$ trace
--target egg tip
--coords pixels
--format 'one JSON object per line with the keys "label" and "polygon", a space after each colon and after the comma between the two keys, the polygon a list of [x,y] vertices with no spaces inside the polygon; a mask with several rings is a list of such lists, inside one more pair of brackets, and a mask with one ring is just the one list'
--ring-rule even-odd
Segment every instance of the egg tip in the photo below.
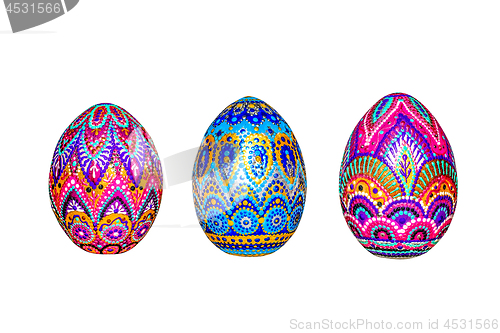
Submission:
{"label": "egg tip", "polygon": [[391,97],[412,97],[412,98],[414,97],[410,95],[402,92],[396,92],[389,94],[384,97],[384,98]]}
{"label": "egg tip", "polygon": [[243,97],[237,100],[236,102],[242,102],[249,101],[262,102],[262,100],[258,98],[251,96],[247,96]]}

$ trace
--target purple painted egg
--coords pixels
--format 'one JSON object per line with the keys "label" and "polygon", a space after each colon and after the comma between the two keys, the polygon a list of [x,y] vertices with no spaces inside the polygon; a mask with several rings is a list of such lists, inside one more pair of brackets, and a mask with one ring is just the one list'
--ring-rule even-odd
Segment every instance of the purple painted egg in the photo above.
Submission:
{"label": "purple painted egg", "polygon": [[151,227],[157,215],[161,201],[163,182],[160,160],[150,136],[135,118],[121,107],[111,104],[97,104],[85,111],[73,121],[60,138],[54,153],[49,174],[49,192],[53,211],[60,225],[69,238],[78,246],[87,252],[103,254],[123,253],[135,247],[145,236]]}
{"label": "purple painted egg", "polygon": [[342,208],[345,219],[353,234],[364,247],[374,255],[390,258],[408,258],[421,255],[429,251],[447,232],[455,212],[457,199],[457,175],[454,156],[449,142],[439,123],[424,105],[410,95],[395,93],[386,96],[378,101],[361,119],[350,136],[344,154],[340,172],[339,189]]}

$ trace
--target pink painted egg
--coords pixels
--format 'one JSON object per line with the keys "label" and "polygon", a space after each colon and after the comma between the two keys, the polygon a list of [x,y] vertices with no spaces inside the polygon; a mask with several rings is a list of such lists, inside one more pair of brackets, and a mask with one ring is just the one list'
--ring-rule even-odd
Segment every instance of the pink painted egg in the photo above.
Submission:
{"label": "pink painted egg", "polygon": [[114,254],[128,251],[137,245],[145,236],[151,227],[158,213],[162,197],[163,179],[160,159],[150,136],[138,121],[124,109],[116,105],[104,103],[92,106],[75,119],[64,132],[58,142],[52,160],[49,176],[49,190],[52,209],[61,227],[74,244],[88,252],[102,254]]}
{"label": "pink painted egg", "polygon": [[449,142],[439,123],[424,105],[410,95],[399,93],[384,96],[365,114],[354,129],[346,146],[340,171],[339,188],[341,203],[345,219],[352,232],[362,246],[374,255],[390,258],[409,258],[421,255],[433,248],[448,230],[456,209],[457,195],[457,175],[454,156]]}

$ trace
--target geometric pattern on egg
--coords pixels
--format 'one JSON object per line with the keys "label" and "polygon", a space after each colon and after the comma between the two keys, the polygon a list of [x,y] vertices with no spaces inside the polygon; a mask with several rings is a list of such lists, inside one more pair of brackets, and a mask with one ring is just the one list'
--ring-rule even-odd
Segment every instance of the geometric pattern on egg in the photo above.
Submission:
{"label": "geometric pattern on egg", "polygon": [[301,151],[293,132],[283,118],[270,106],[262,100],[252,97],[244,97],[226,107],[210,125],[204,136],[195,161],[192,186],[194,203],[199,223],[209,240],[224,253],[240,256],[263,256],[277,251],[290,239],[296,230],[303,214],[306,196],[306,173]]}
{"label": "geometric pattern on egg", "polygon": [[361,119],[350,136],[344,154],[340,172],[339,185],[340,199],[345,220],[353,234],[366,250],[377,256],[392,258],[409,258],[421,255],[432,249],[448,230],[456,209],[457,195],[457,175],[454,156],[449,142],[439,123],[423,104],[411,96],[403,93],[394,93],[386,96],[379,100]]}
{"label": "geometric pattern on egg", "polygon": [[150,136],[138,121],[124,109],[116,105],[105,103],[92,106],[75,119],[64,132],[58,142],[52,160],[49,176],[49,191],[52,209],[61,227],[74,244],[88,252],[99,254],[114,254],[126,252],[133,248],[144,238],[151,227],[158,213],[162,197],[163,179],[159,156]]}

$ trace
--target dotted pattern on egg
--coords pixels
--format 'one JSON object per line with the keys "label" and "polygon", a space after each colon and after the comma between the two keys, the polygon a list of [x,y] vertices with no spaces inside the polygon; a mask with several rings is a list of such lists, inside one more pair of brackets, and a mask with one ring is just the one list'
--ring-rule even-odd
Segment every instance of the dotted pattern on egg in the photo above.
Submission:
{"label": "dotted pattern on egg", "polygon": [[229,105],[212,123],[205,134],[199,149],[193,172],[193,194],[195,207],[199,222],[209,240],[226,253],[242,256],[261,256],[275,252],[287,242],[296,230],[303,213],[306,194],[306,173],[300,148],[291,129],[279,114],[271,107],[263,101],[253,97],[245,97]]}
{"label": "dotted pattern on egg", "polygon": [[397,258],[408,258],[426,253],[441,239],[448,229],[456,209],[457,189],[457,176],[454,156],[449,143],[439,124],[429,111],[417,99],[405,94],[397,93],[386,96],[378,101],[362,118],[351,135],[344,153],[339,180],[339,192],[344,216],[349,227],[360,243],[372,254],[384,257]]}
{"label": "dotted pattern on egg", "polygon": [[112,104],[97,104],[86,110],[65,130],[56,147],[51,165],[49,177],[49,190],[52,208],[61,227],[74,243],[87,252],[105,254],[123,253],[131,249],[144,238],[156,218],[161,201],[163,182],[160,160],[150,136],[134,117],[124,109]]}

